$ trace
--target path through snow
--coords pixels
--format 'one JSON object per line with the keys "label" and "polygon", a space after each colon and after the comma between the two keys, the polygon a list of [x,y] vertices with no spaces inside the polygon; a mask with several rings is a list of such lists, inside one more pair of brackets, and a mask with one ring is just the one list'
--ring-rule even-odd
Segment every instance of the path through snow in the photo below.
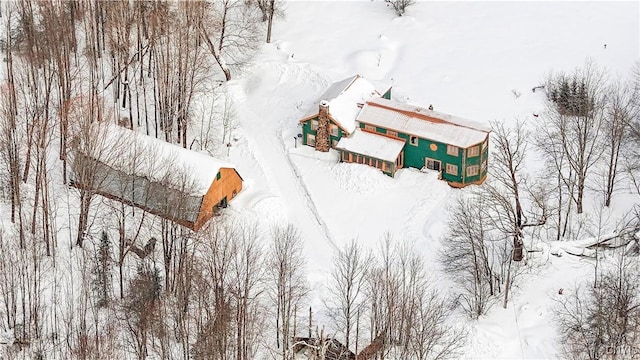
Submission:
{"label": "path through snow", "polygon": [[[330,262],[330,257],[336,245],[318,213],[312,200],[296,169],[288,155],[283,140],[283,128],[294,126],[290,130],[295,130],[296,119],[292,118],[297,107],[301,112],[305,109],[302,105],[306,100],[304,93],[321,91],[326,84],[326,80],[317,81],[319,76],[303,64],[292,63],[288,64],[263,62],[241,83],[237,82],[230,86],[230,90],[234,97],[239,124],[246,138],[248,147],[255,160],[254,166],[261,170],[265,184],[261,186],[263,193],[254,195],[260,200],[274,196],[278,199],[287,220],[299,230],[304,240],[306,256],[308,260],[309,278],[312,287],[319,291],[326,280],[326,264]],[[292,88],[299,87],[301,96],[297,99],[290,98]],[[277,211],[268,207],[263,209],[253,209],[259,212]]]}

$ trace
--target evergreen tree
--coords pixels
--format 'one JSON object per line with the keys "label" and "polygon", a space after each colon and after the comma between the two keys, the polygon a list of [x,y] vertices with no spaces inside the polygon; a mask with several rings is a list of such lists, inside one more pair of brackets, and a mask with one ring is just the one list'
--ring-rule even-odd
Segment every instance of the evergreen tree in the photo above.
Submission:
{"label": "evergreen tree", "polygon": [[99,307],[105,307],[108,305],[110,298],[111,286],[112,282],[111,275],[111,243],[106,232],[104,230],[101,235],[100,242],[96,251],[96,261],[94,271],[95,278],[94,281],[94,290],[98,298],[97,305]]}

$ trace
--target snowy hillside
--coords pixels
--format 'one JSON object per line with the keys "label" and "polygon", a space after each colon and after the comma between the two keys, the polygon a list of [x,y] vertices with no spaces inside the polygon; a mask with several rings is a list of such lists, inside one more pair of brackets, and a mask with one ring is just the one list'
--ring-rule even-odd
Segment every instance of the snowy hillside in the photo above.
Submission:
{"label": "snowy hillside", "polygon": [[[510,122],[517,117],[528,122],[539,121],[533,114],[543,110],[544,93],[531,91],[552,71],[571,71],[589,59],[607,68],[613,77],[626,76],[640,54],[638,3],[577,2],[421,2],[409,8],[405,16],[397,17],[381,2],[286,2],[286,17],[274,23],[274,44],[266,45],[245,77],[230,84],[238,100],[240,128],[237,135],[250,151],[250,156],[242,149],[233,149],[231,157],[255,181],[245,195],[245,206],[261,217],[292,221],[303,230],[315,294],[320,295],[328,278],[325,265],[330,261],[332,248],[354,238],[373,248],[385,232],[413,240],[421,250],[435,281],[446,290],[448,282],[439,271],[435,254],[446,226],[448,205],[465,190],[453,190],[431,173],[421,173],[414,169],[404,169],[393,179],[368,166],[337,163],[337,155],[323,155],[299,144],[295,149],[293,139],[300,130],[296,125],[306,110],[331,83],[358,73],[375,83],[393,85],[393,98],[423,106],[432,104],[436,110],[487,123],[491,120]],[[496,305],[488,315],[477,322],[470,322],[471,334],[465,358],[548,358],[557,356],[555,331],[550,310],[553,295],[561,288],[571,288],[593,268],[584,261],[572,257],[554,258],[547,254],[524,273],[507,310]],[[614,201],[624,212],[634,201],[622,192]]]}

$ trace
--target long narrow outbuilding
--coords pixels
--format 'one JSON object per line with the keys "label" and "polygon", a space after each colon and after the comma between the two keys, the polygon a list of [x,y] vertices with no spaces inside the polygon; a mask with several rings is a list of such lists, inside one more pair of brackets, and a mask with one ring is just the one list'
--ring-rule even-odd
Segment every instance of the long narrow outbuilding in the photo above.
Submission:
{"label": "long narrow outbuilding", "polygon": [[225,207],[242,189],[242,179],[235,166],[200,152],[190,150],[113,124],[95,123],[90,126],[83,145],[76,144],[77,149],[71,161],[71,184],[76,187],[89,189],[101,195],[133,206],[196,231],[203,227],[214,214],[217,207]]}

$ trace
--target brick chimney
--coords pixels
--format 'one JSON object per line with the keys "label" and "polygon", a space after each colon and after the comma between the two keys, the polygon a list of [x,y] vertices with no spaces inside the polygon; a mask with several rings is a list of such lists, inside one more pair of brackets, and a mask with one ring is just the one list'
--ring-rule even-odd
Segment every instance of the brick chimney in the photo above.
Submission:
{"label": "brick chimney", "polygon": [[325,100],[321,100],[319,107],[318,124],[316,136],[316,143],[315,147],[317,151],[328,152],[331,146],[330,139],[330,131],[329,108],[329,103]]}

